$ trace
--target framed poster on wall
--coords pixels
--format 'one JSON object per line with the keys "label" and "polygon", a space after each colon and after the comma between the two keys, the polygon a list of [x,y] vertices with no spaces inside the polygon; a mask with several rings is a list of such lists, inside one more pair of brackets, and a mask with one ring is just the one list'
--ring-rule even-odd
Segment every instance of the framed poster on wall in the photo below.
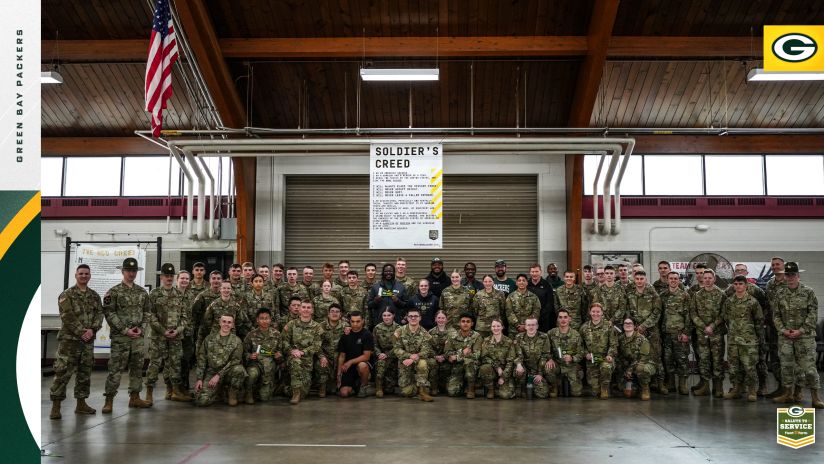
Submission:
{"label": "framed poster on wall", "polygon": [[617,251],[615,252],[590,252],[590,263],[593,267],[611,265],[616,266],[620,264],[624,264],[630,267],[636,263],[643,263],[643,252],[639,251]]}

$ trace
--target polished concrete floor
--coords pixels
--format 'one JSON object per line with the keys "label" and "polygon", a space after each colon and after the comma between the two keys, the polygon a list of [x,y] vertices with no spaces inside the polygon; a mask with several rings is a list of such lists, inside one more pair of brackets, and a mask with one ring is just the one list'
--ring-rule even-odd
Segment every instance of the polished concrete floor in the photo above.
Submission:
{"label": "polished concrete floor", "polygon": [[[567,398],[548,400],[492,400],[437,397],[432,404],[396,397],[357,399],[311,398],[294,407],[284,398],[252,406],[196,408],[189,404],[160,400],[149,410],[128,409],[125,382],[115,401],[114,414],[102,416],[104,372],[93,372],[91,406],[99,409],[95,416],[75,416],[73,398],[63,404],[63,421],[48,420],[50,405],[48,391],[52,376],[42,380],[42,442],[47,454],[41,462],[173,463],[302,462],[329,463],[465,463],[535,462],[572,463],[697,463],[824,462],[824,413],[815,418],[820,442],[797,451],[776,444],[776,406],[761,398],[757,403],[654,394],[651,402],[616,398],[605,401],[588,398]],[[805,391],[804,402],[809,407],[809,393]]]}

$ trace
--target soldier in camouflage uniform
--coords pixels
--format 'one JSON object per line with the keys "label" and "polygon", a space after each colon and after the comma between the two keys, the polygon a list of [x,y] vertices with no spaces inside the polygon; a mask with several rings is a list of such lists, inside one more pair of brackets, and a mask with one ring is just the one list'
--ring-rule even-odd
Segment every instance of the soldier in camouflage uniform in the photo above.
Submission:
{"label": "soldier in camouflage uniform", "polygon": [[765,313],[766,330],[765,333],[768,369],[773,373],[777,383],[777,389],[764,396],[771,398],[780,395],[783,391],[783,383],[781,379],[781,367],[778,350],[778,343],[779,335],[774,325],[774,308],[778,307],[778,296],[783,289],[786,289],[786,279],[784,273],[785,261],[779,257],[773,257],[771,260],[771,269],[773,273],[773,278],[766,284],[765,294],[768,304]]}
{"label": "soldier in camouflage uniform", "polygon": [[358,285],[362,288],[368,293],[371,288],[377,283],[376,274],[377,276],[377,269],[375,264],[370,262],[364,266],[364,276],[363,280],[359,281]]}
{"label": "soldier in camouflage uniform", "polygon": [[312,378],[312,369],[315,356],[320,353],[323,334],[323,330],[320,324],[311,319],[314,311],[312,300],[306,299],[300,303],[300,318],[289,322],[285,327],[283,333],[283,351],[288,353],[287,360],[292,396],[290,403],[294,405],[298,404],[302,398],[307,398]]}
{"label": "soldier in camouflage uniform", "polygon": [[206,269],[204,263],[200,262],[195,262],[192,267],[192,272],[191,281],[189,286],[192,291],[194,291],[194,295],[195,297],[201,292],[209,288],[209,282],[205,279]]}
{"label": "soldier in camouflage uniform", "polygon": [[668,389],[675,391],[675,377],[678,376],[678,392],[682,395],[688,395],[687,380],[689,373],[690,334],[692,333],[692,324],[690,314],[691,298],[681,284],[679,274],[671,271],[668,275],[668,287],[660,293],[663,310],[663,331],[664,357],[663,362],[669,384]]}
{"label": "soldier in camouflage uniform", "polygon": [[[514,379],[517,391],[526,385],[532,384],[534,391],[534,395],[538,398],[543,399],[550,395],[550,388],[548,380],[548,372],[551,368],[550,362],[553,358],[551,351],[551,344],[547,334],[538,332],[538,325],[537,314],[529,317],[524,321],[525,331],[516,335],[514,344],[515,354],[515,374]],[[553,397],[557,397],[557,390],[553,390]]]}
{"label": "soldier in camouflage uniform", "polygon": [[[776,306],[773,313],[774,323],[779,335],[779,352],[784,393],[772,400],[777,403],[801,402],[801,388],[810,388],[812,405],[815,409],[824,409],[824,404],[819,396],[820,381],[815,362],[816,345],[815,339],[818,304],[816,296],[812,289],[800,283],[798,263],[788,261],[785,265],[786,286],[776,297]],[[793,384],[797,391],[792,392]]]}
{"label": "soldier in camouflage uniform", "polygon": [[93,344],[97,331],[101,328],[103,316],[100,296],[87,286],[91,276],[90,266],[81,263],[75,270],[76,284],[59,295],[58,304],[62,326],[58,334],[58,346],[54,365],[55,377],[50,390],[50,398],[53,403],[50,418],[54,420],[61,419],[60,407],[66,396],[66,387],[72,376],[76,373],[74,393],[77,402],[75,414],[95,414],[96,410],[87,405],[85,400],[90,394],[90,377],[93,365]]}
{"label": "soldier in camouflage uniform", "polygon": [[641,392],[640,399],[647,402],[650,398],[650,391],[649,384],[656,371],[655,365],[650,359],[651,348],[649,343],[646,338],[635,330],[635,322],[629,317],[623,321],[624,332],[622,336],[619,336],[618,347],[618,372],[623,373],[623,378],[627,381],[637,380],[641,387]]}
{"label": "soldier in camouflage uniform", "polygon": [[[347,286],[340,289],[340,301],[342,308],[344,320],[348,321],[350,312],[351,313],[356,311],[368,316],[368,311],[366,311],[366,301],[368,290],[359,284],[357,271],[350,270],[347,276]],[[369,323],[367,319],[365,322],[368,327]]]}
{"label": "soldier in camouflage uniform", "polygon": [[592,300],[594,294],[597,290],[599,286],[598,282],[595,281],[593,277],[593,269],[591,265],[586,265],[582,268],[583,274],[583,281],[580,286],[585,290],[588,302]]}
{"label": "soldier in camouflage uniform", "polygon": [[[748,294],[756,299],[762,310],[765,325],[762,330],[758,331],[760,338],[758,342],[758,361],[756,365],[756,369],[759,383],[757,393],[758,397],[766,395],[767,371],[767,364],[768,350],[766,336],[766,330],[767,318],[769,314],[769,305],[766,294],[761,288],[747,281],[746,284],[746,290]],[[746,265],[742,263],[736,263],[734,270],[735,276],[741,275],[746,278],[748,275],[748,269]],[[729,299],[734,293],[734,285],[730,285],[724,292]]]}
{"label": "soldier in camouflage uniform", "polygon": [[329,281],[324,281],[321,286],[321,292],[313,298],[314,310],[313,319],[320,323],[324,322],[327,318],[329,313],[329,308],[335,305],[340,309],[340,302],[338,298],[334,297],[331,293],[333,284]]}
{"label": "soldier in camouflage uniform", "polygon": [[[406,274],[407,268],[407,263],[404,257],[399,257],[396,261],[396,274],[395,278],[397,282],[401,283],[405,290],[407,298],[411,298],[416,292],[419,281],[412,277]],[[374,283],[379,283],[379,281],[375,281]]]}
{"label": "soldier in camouflage uniform", "polygon": [[192,315],[192,304],[200,292],[191,288],[190,274],[186,270],[181,270],[177,277],[177,288],[180,292],[184,307],[187,313],[187,324],[183,333],[182,348],[183,352],[180,364],[181,380],[181,384],[184,391],[189,391],[189,375],[192,368],[196,365],[195,352],[195,342]]}
{"label": "soldier in camouflage uniform", "polygon": [[[266,289],[264,277],[259,274],[255,274],[252,278],[251,282],[252,284],[250,289],[244,296],[246,303],[248,321],[255,321],[257,318],[259,308],[266,308],[273,314],[279,309],[278,292]],[[276,328],[277,326],[277,321],[273,321]]]}
{"label": "soldier in camouflage uniform", "polygon": [[459,322],[462,314],[469,311],[469,307],[472,301],[472,296],[466,288],[461,285],[461,278],[460,273],[455,270],[450,275],[452,285],[444,289],[440,295],[439,304],[439,308],[444,311],[447,316],[448,324],[453,329],[459,330],[460,326]]}
{"label": "soldier in camouflage uniform", "polygon": [[233,316],[233,332],[240,336],[244,336],[250,329],[248,321],[245,300],[240,299],[231,289],[231,283],[227,281],[222,281],[220,289],[220,297],[212,302],[206,310],[199,332],[199,336],[198,347],[210,333],[219,329],[220,316],[227,314]]}
{"label": "soldier in camouflage uniform", "polygon": [[279,298],[281,306],[281,316],[287,319],[289,318],[289,310],[290,300],[293,296],[297,296],[302,300],[307,299],[311,299],[312,297],[302,285],[298,284],[297,279],[297,268],[291,267],[286,271],[287,281],[279,285]]}
{"label": "soldier in camouflage uniform", "polygon": [[593,301],[602,304],[604,315],[604,319],[614,326],[620,325],[626,313],[626,308],[627,302],[626,297],[626,293],[622,285],[615,281],[615,271],[613,267],[609,265],[604,268],[605,282],[594,292]]}
{"label": "soldier in camouflage uniform", "polygon": [[[280,263],[276,263],[272,265],[271,272],[271,287],[275,289],[280,289],[284,282],[285,266]],[[273,318],[277,315],[273,314]]]}
{"label": "soldier in camouflage uniform", "polygon": [[452,364],[448,362],[445,352],[447,338],[451,330],[447,324],[446,314],[439,310],[436,314],[434,319],[436,324],[429,332],[432,339],[433,358],[435,361],[435,367],[430,370],[430,392],[435,397],[441,391],[446,391],[446,383],[451,374],[451,370]]}
{"label": "soldier in camouflage uniform", "polygon": [[395,315],[393,310],[386,308],[381,314],[382,323],[376,325],[372,332],[375,340],[375,355],[376,359],[375,368],[375,384],[376,390],[375,397],[382,398],[385,390],[390,390],[395,383],[397,376],[396,368],[397,366],[397,360],[393,355],[394,332],[400,327],[395,321]]}
{"label": "soldier in camouflage uniform", "polygon": [[570,319],[570,327],[577,330],[586,318],[588,303],[587,291],[582,286],[575,284],[576,275],[574,271],[568,270],[564,272],[564,285],[555,289],[554,295],[556,308],[565,308],[569,311]]}
{"label": "soldier in camouflage uniform", "polygon": [[526,328],[525,320],[531,317],[539,318],[541,311],[541,305],[537,296],[533,293],[527,290],[528,279],[525,274],[519,274],[516,279],[516,290],[506,297],[505,308],[506,316],[509,323],[509,332],[510,336],[525,332]]}
{"label": "soldier in camouflage uniform", "polygon": [[483,289],[477,291],[470,306],[470,312],[474,313],[476,320],[476,325],[475,329],[483,338],[487,338],[492,333],[491,328],[491,323],[495,320],[502,321],[505,312],[506,300],[504,293],[493,288],[493,279],[489,274],[483,277]]}
{"label": "soldier in camouflage uniform", "polygon": [[282,363],[283,357],[281,352],[282,346],[282,338],[280,332],[272,326],[272,316],[269,308],[261,307],[258,311],[256,319],[257,327],[246,335],[243,344],[246,363],[247,379],[246,383],[245,400],[246,404],[254,404],[254,391],[258,391],[259,398],[263,401],[268,401],[272,396],[275,387],[278,364]]}
{"label": "soldier in camouflage uniform", "polygon": [[204,337],[200,337],[200,330],[202,326],[206,311],[211,303],[220,298],[220,289],[223,279],[220,271],[212,271],[209,276],[209,287],[196,296],[191,305],[190,316],[191,314],[190,325],[193,330],[192,336],[194,341],[195,352]]}
{"label": "soldier in camouflage uniform", "polygon": [[238,406],[238,391],[243,388],[247,375],[242,363],[243,351],[243,343],[232,331],[235,319],[229,314],[223,314],[218,321],[219,329],[214,331],[206,337],[198,352],[198,358],[195,389],[196,396],[195,401],[195,406],[208,406],[216,402],[222,389],[228,386],[227,402],[229,406]]}
{"label": "soldier in camouflage uniform", "polygon": [[242,267],[239,263],[234,263],[230,266],[229,275],[229,281],[231,284],[232,292],[239,297],[241,297],[245,294],[249,287],[242,274]]}
{"label": "soldier in camouflage uniform", "polygon": [[188,324],[189,311],[186,307],[180,291],[172,285],[176,271],[171,263],[164,263],[161,268],[161,286],[152,290],[149,296],[151,307],[151,313],[150,320],[151,332],[149,352],[150,362],[147,372],[146,385],[146,401],[153,404],[153,390],[159,376],[159,372],[162,366],[166,387],[166,399],[176,401],[191,401],[191,397],[183,390],[180,368],[180,361],[183,356],[183,336]]}
{"label": "soldier in camouflage uniform", "polygon": [[571,327],[571,314],[564,308],[560,308],[557,313],[557,326],[549,331],[548,336],[550,340],[550,351],[554,359],[549,360],[547,372],[552,392],[557,393],[557,388],[561,380],[561,376],[566,376],[570,384],[571,396],[576,397],[582,396],[582,376],[580,362],[584,357],[584,347],[580,333],[575,329]]}
{"label": "soldier in camouflage uniform", "polygon": [[735,399],[740,398],[743,391],[747,391],[747,400],[753,402],[757,400],[758,383],[756,365],[758,361],[758,351],[759,341],[762,337],[764,316],[760,305],[757,300],[747,292],[747,282],[746,277],[739,275],[734,278],[732,286],[735,290],[732,296],[725,299],[722,309],[722,317],[726,324],[728,335],[728,357],[730,369],[731,390],[724,395],[724,399]]}
{"label": "soldier in camouflage uniform", "polygon": [[479,376],[484,383],[487,399],[494,399],[496,391],[499,398],[504,399],[511,399],[514,395],[513,367],[516,355],[513,340],[503,335],[503,326],[500,319],[495,319],[490,323],[491,335],[482,340],[480,352],[480,361]]}
{"label": "soldier in camouflage uniform", "polygon": [[653,380],[661,394],[668,394],[668,386],[663,378],[664,373],[661,352],[661,340],[659,324],[661,319],[662,305],[660,297],[653,287],[647,283],[646,271],[639,270],[634,273],[633,280],[636,286],[627,293],[627,317],[633,319],[637,324],[636,330],[648,340],[650,347],[650,361],[654,364],[657,377]]}
{"label": "soldier in camouflage uniform", "polygon": [[303,269],[303,280],[298,284],[303,287],[305,291],[309,296],[310,299],[314,299],[321,294],[321,289],[318,283],[313,281],[314,274],[314,270],[312,266],[305,266]]}
{"label": "soldier in camouflage uniform", "polygon": [[590,319],[581,326],[580,333],[584,345],[586,361],[588,365],[586,371],[587,382],[592,390],[594,396],[600,394],[601,399],[609,399],[609,388],[614,370],[617,353],[617,339],[614,327],[610,322],[603,319],[603,309],[599,303],[592,303],[590,309]]}
{"label": "soldier in camouflage uniform", "polygon": [[701,377],[701,384],[692,392],[697,396],[704,396],[708,394],[710,378],[712,379],[714,396],[719,398],[723,397],[722,385],[723,377],[724,336],[725,332],[721,312],[726,296],[715,284],[715,273],[710,269],[706,269],[702,276],[703,287],[694,294],[692,300],[691,317],[697,333],[698,341],[699,368]]}
{"label": "soldier in camouflage uniform", "polygon": [[418,308],[409,308],[407,315],[408,324],[397,328],[393,334],[393,355],[398,361],[398,369],[399,373],[398,384],[401,390],[401,394],[407,398],[414,395],[416,385],[419,397],[421,401],[429,402],[434,401],[427,391],[429,385],[429,371],[436,365],[432,356],[432,340],[428,332],[419,324],[421,316]]}
{"label": "soldier in camouflage uniform", "polygon": [[127,367],[129,372],[129,390],[130,396],[129,407],[148,408],[151,404],[140,399],[139,394],[142,388],[142,373],[144,357],[144,328],[149,324],[151,309],[147,291],[134,282],[138,271],[140,270],[136,258],[126,258],[120,268],[123,276],[123,281],[109,290],[103,298],[103,312],[110,327],[111,339],[111,348],[108,368],[109,372],[105,384],[105,402],[102,413],[112,413],[113,399],[120,385],[122,371]]}
{"label": "soldier in camouflage uniform", "polygon": [[[324,321],[320,323],[323,331],[321,345],[321,350],[316,359],[315,364],[315,372],[317,376],[318,390],[318,396],[321,398],[325,397],[327,393],[334,393],[336,389],[337,355],[337,349],[340,338],[349,327],[348,323],[342,320],[342,311],[338,304],[334,303],[327,309],[327,317]],[[329,283],[328,281],[323,283],[325,287]]]}
{"label": "soldier in camouflage uniform", "polygon": [[466,380],[467,386],[465,392],[467,398],[472,400],[475,396],[475,388],[482,337],[472,329],[474,319],[470,313],[462,313],[459,319],[459,330],[453,330],[449,333],[445,347],[445,351],[448,361],[452,364],[451,373],[447,385],[447,392],[449,396],[456,396],[460,394]]}
{"label": "soldier in camouflage uniform", "polygon": [[[338,285],[333,277],[334,266],[329,262],[325,262],[322,267],[322,281],[328,281],[333,284],[329,293],[339,301],[341,300],[341,290],[348,285]],[[313,298],[318,295],[312,295],[312,299]]]}
{"label": "soldier in camouflage uniform", "polygon": [[693,295],[699,291],[703,285],[703,275],[707,268],[705,264],[701,263],[697,263],[694,267],[695,277],[695,282],[690,286],[689,291],[690,294]]}
{"label": "soldier in camouflage uniform", "polygon": [[[669,280],[668,276],[671,271],[670,265],[668,261],[660,261],[658,264],[659,279],[655,280],[652,285],[655,290],[659,293],[659,295],[666,291],[669,286]],[[680,275],[679,278],[679,288],[684,286],[680,284]]]}

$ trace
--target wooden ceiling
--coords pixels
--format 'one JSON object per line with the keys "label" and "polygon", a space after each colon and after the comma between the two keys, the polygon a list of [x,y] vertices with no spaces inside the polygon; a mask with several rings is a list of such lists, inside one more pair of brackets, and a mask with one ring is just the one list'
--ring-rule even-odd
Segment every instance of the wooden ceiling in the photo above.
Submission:
{"label": "wooden ceiling", "polygon": [[[474,36],[508,48],[498,56],[462,55],[460,50],[437,59],[442,79],[434,83],[359,83],[358,68],[364,64],[357,51],[323,57],[323,53],[285,58],[246,57],[242,51],[225,60],[241,100],[247,103],[247,125],[270,128],[414,127],[555,127],[567,125],[586,53],[587,36],[595,2],[582,0],[202,0],[221,45],[238,47],[237,39],[348,38],[350,44],[363,36],[390,40],[432,40],[431,50],[445,44],[449,37],[466,38],[470,47]],[[611,127],[822,127],[822,85],[813,83],[746,83],[746,71],[757,64],[761,24],[824,24],[824,3],[804,0],[621,0],[611,35],[614,36],[602,75],[590,125]],[[65,84],[43,87],[43,136],[129,136],[136,129],[148,129],[149,116],[142,110],[145,65],[140,54],[148,40],[151,12],[146,0],[42,1],[43,40],[52,41],[57,38],[64,51],[74,44],[101,46],[111,51],[104,62],[59,60]],[[183,129],[197,126],[197,107],[175,71],[175,96],[166,112],[165,128]],[[435,64],[434,57],[369,57],[367,64],[426,66]],[[547,46],[553,50],[545,56],[527,50],[523,38],[536,36],[536,42],[555,37],[570,48]],[[56,42],[44,42],[44,70],[61,57]],[[714,37],[726,37],[733,43],[713,57]],[[689,46],[702,40],[704,60],[696,62]],[[520,40],[505,45],[506,37]]]}

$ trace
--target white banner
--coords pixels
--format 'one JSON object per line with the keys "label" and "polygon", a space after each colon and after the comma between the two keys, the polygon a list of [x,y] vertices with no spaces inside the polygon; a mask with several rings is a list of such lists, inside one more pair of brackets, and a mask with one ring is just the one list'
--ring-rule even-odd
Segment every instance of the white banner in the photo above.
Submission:
{"label": "white banner", "polygon": [[[72,273],[78,264],[88,264],[91,270],[91,279],[88,286],[99,294],[102,299],[108,290],[122,281],[121,270],[117,268],[123,264],[124,259],[132,257],[137,259],[139,267],[145,268],[145,250],[135,245],[115,246],[100,246],[79,244],[76,249]],[[109,326],[104,317],[103,327],[97,333],[94,345],[95,353],[108,353],[111,345]],[[144,286],[145,271],[139,271],[134,284]]]}
{"label": "white banner", "polygon": [[433,142],[420,141],[407,143],[371,144],[370,149],[370,249],[442,249],[443,179],[442,144]]}

